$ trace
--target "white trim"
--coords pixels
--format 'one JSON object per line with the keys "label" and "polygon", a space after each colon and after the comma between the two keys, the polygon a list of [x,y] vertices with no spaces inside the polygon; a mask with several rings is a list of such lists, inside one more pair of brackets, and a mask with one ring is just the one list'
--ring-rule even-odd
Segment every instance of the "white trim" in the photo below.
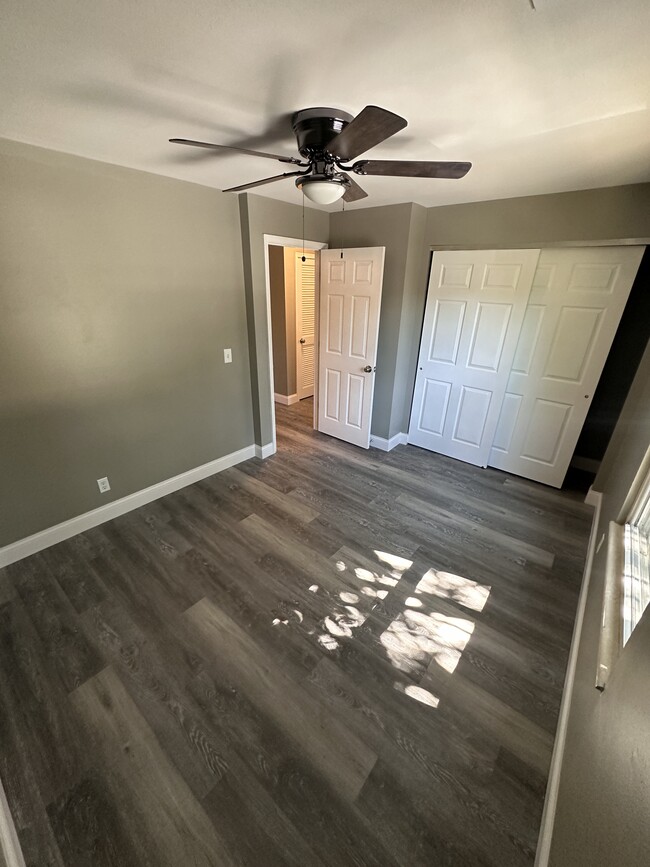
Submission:
{"label": "white trim", "polygon": [[623,523],[630,522],[635,509],[638,508],[641,496],[641,492],[645,486],[649,484],[650,476],[650,447],[649,447],[637,472],[624,503],[617,518],[617,523]]}
{"label": "white trim", "polygon": [[255,457],[262,459],[265,459],[276,453],[277,449],[275,443],[270,443],[263,446],[255,445]]}
{"label": "white trim", "polygon": [[[273,454],[277,449],[274,391],[272,331],[271,308],[270,266],[269,261],[269,246],[296,247],[304,246],[305,249],[320,250],[328,247],[328,243],[272,235],[263,233],[266,299],[267,338],[268,342],[268,358],[271,405],[272,440],[272,451],[268,454]],[[262,450],[268,447],[262,446]]]}
{"label": "white trim", "polygon": [[371,434],[370,439],[370,446],[386,452],[390,451],[398,445],[407,444],[407,433],[400,432],[389,439],[382,438]]}
{"label": "white trim", "polygon": [[602,493],[595,491],[591,485],[585,497],[585,504],[592,506],[597,509],[599,509],[601,505],[602,499]]}
{"label": "white trim", "polygon": [[572,700],[579,649],[599,525],[602,503],[602,493],[590,489],[584,502],[595,507],[578,605],[574,627],[553,752],[550,765],[548,780],[534,867],[547,867],[549,861],[563,759]]}
{"label": "white trim", "polygon": [[274,402],[287,406],[293,405],[299,402],[299,397],[297,393],[288,396],[276,393],[274,393]]}
{"label": "white trim", "polygon": [[9,807],[5,791],[0,780],[0,850],[8,867],[26,867],[14,822]]}
{"label": "white trim", "polygon": [[[22,559],[98,525],[102,524],[139,507],[256,456],[258,446],[251,445],[109,503],[10,544],[0,549],[0,568]],[[268,450],[270,446],[264,446],[260,451]]]}

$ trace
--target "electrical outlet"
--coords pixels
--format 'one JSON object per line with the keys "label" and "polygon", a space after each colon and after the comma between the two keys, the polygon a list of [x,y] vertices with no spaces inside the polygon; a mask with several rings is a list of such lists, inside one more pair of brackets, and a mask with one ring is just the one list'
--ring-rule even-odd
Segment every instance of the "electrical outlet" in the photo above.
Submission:
{"label": "electrical outlet", "polygon": [[224,348],[224,363],[231,363],[232,361],[232,351],[230,348],[226,348],[225,350]]}
{"label": "electrical outlet", "polygon": [[98,487],[100,492],[103,493],[110,491],[110,484],[108,479],[109,478],[105,477],[97,480]]}

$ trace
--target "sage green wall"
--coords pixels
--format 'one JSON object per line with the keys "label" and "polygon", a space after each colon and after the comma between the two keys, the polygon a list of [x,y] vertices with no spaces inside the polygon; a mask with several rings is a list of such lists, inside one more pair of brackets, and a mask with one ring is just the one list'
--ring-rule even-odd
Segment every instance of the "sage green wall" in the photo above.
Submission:
{"label": "sage green wall", "polygon": [[596,242],[622,243],[638,241],[645,243],[650,237],[650,183],[631,185],[439,207],[428,209],[426,242],[429,247],[466,249],[471,248],[491,249],[561,245],[568,246]]}
{"label": "sage green wall", "polygon": [[274,392],[281,395],[288,395],[287,358],[286,346],[287,340],[284,258],[284,247],[271,245],[269,249],[269,280],[270,286],[273,364]]}
{"label": "sage green wall", "polygon": [[[650,794],[650,609],[646,612],[615,664],[603,694],[594,688],[602,611],[606,555],[606,543],[595,556],[588,594],[569,720],[550,857],[550,867],[646,867],[650,850],[650,826],[648,819]],[[622,519],[621,509],[650,444],[650,345],[642,360],[594,485],[603,495],[601,518],[596,539],[607,531],[609,521]]]}
{"label": "sage green wall", "polygon": [[[266,234],[299,239],[303,238],[303,211],[302,206],[244,193],[239,196],[246,303],[248,318],[248,332],[251,366],[251,382],[253,397],[253,411],[255,442],[262,446],[272,442],[273,434],[271,395],[271,371],[269,365],[268,321],[267,312],[264,238]],[[329,236],[329,213],[305,207],[304,212],[304,237],[308,240],[327,243]]]}
{"label": "sage green wall", "polygon": [[[211,189],[7,141],[0,141],[0,541],[1,546],[253,443],[252,407],[237,198]],[[112,491],[100,496],[95,479],[108,475]],[[223,347],[232,347],[233,364],[223,365]]]}
{"label": "sage green wall", "polygon": [[424,302],[428,277],[429,259],[422,256],[426,229],[427,212],[425,208],[414,204],[412,208],[409,232],[409,239],[405,272],[404,290],[393,391],[393,405],[391,413],[390,436],[408,431],[415,375],[423,320]]}
{"label": "sage green wall", "polygon": [[375,247],[382,246],[386,248],[379,331],[373,410],[370,433],[382,438],[389,438],[392,434],[392,416],[395,404],[396,371],[398,367],[400,331],[409,258],[412,211],[416,207],[412,203],[331,213],[330,224],[330,247]]}

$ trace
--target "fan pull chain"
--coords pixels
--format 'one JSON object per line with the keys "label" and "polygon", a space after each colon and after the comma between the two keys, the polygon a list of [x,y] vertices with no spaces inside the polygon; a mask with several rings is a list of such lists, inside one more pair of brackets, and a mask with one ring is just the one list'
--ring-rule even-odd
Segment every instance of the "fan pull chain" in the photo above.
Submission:
{"label": "fan pull chain", "polygon": [[301,260],[303,263],[306,261],[305,252],[305,197],[304,189],[302,192],[302,255]]}

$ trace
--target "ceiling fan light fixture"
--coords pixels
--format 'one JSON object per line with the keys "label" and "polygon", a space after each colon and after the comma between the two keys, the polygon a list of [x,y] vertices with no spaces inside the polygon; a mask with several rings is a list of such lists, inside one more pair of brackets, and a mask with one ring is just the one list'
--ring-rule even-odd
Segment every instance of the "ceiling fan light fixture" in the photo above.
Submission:
{"label": "ceiling fan light fixture", "polygon": [[316,204],[323,205],[331,204],[339,200],[345,193],[348,186],[344,178],[316,176],[305,176],[296,179],[296,186],[303,191],[306,197]]}

